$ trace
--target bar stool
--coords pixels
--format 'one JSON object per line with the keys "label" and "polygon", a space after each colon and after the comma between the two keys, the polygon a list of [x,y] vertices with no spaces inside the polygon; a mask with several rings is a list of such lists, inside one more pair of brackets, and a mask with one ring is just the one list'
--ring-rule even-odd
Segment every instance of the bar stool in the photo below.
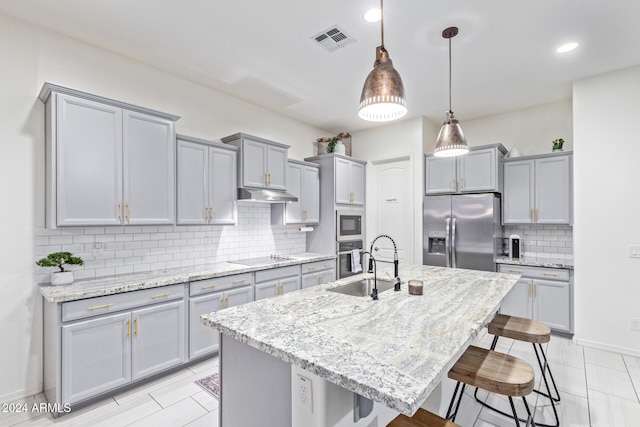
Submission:
{"label": "bar stool", "polygon": [[[505,337],[520,341],[532,343],[542,375],[547,393],[534,389],[533,391],[549,399],[551,403],[552,408],[555,418],[555,424],[552,425],[539,423],[537,425],[541,427],[560,427],[559,419],[555,403],[560,401],[560,396],[543,348],[541,344],[550,342],[550,328],[546,324],[533,320],[519,317],[497,314],[488,326],[488,332],[495,336],[491,346],[491,350],[495,349],[499,337]],[[502,414],[507,415],[502,411],[480,400],[477,396],[477,388],[474,394],[477,401],[484,406]],[[546,373],[548,372],[555,392],[555,396],[552,395]],[[539,350],[542,355],[542,359],[540,358]]]}
{"label": "bar stool", "polygon": [[[525,397],[534,389],[534,370],[527,362],[513,356],[474,346],[469,346],[447,374],[449,378],[458,381],[448,409],[446,418],[455,421],[466,384],[495,393],[507,396],[514,415],[507,415],[514,419],[516,426],[520,427],[519,418],[512,397],[521,397],[528,415],[527,422],[533,418]],[[454,403],[457,396],[460,383],[464,383],[461,390],[454,410]]]}
{"label": "bar stool", "polygon": [[401,414],[395,418],[392,422],[387,425],[387,427],[461,427],[455,423],[442,418],[420,407],[417,412],[411,417]]}

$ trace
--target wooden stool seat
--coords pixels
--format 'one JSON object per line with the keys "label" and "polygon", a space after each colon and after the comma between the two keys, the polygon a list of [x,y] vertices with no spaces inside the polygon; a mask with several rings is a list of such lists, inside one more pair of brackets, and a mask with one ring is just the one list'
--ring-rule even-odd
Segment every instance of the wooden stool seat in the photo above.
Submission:
{"label": "wooden stool seat", "polygon": [[417,412],[411,417],[401,414],[395,418],[392,422],[387,425],[387,427],[461,427],[457,424],[447,420],[420,407]]}
{"label": "wooden stool seat", "polygon": [[497,314],[488,326],[488,332],[493,335],[504,337],[526,342],[537,344],[546,343],[550,341],[550,328],[546,324],[533,320],[519,317],[515,317],[501,314]]}
{"label": "wooden stool seat", "polygon": [[526,396],[534,389],[534,370],[527,362],[513,356],[474,346],[470,346],[450,370],[448,375],[451,379],[492,392],[507,396]]}

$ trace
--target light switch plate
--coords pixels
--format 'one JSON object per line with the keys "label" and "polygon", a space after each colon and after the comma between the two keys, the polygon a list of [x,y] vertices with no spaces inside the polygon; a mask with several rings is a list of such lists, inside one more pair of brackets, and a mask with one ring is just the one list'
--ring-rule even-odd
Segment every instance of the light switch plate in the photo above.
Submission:
{"label": "light switch plate", "polygon": [[312,381],[308,378],[298,375],[298,387],[299,401],[302,407],[306,409],[308,412],[313,413],[312,398]]}
{"label": "light switch plate", "polygon": [[629,257],[632,258],[640,258],[640,245],[630,245],[629,248]]}
{"label": "light switch plate", "polygon": [[636,331],[640,331],[640,319],[638,318],[632,318],[631,320],[631,324],[630,329]]}

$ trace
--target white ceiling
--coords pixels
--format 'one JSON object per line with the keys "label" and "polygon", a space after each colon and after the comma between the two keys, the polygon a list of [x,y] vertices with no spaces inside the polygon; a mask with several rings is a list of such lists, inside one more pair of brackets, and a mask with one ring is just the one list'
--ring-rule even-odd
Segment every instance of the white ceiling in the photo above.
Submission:
{"label": "white ceiling", "polygon": [[[324,129],[336,132],[346,130],[351,132],[376,125],[358,119],[357,111],[362,85],[373,64],[376,46],[380,44],[380,25],[365,22],[362,16],[367,8],[380,5],[378,0],[326,0],[315,2],[300,0],[182,0],[0,0],[1,12],[143,62]],[[439,123],[448,107],[448,43],[440,34],[445,27],[458,26],[461,32],[453,40],[453,110],[461,121],[569,98],[574,80],[640,63],[640,0],[453,0],[445,1],[409,0],[389,1],[385,3],[385,45],[404,82],[409,112],[407,118],[424,116]],[[356,39],[355,43],[331,53],[318,46],[311,37],[336,24]],[[562,55],[555,53],[556,47],[568,41],[579,41],[581,46],[575,51]]]}

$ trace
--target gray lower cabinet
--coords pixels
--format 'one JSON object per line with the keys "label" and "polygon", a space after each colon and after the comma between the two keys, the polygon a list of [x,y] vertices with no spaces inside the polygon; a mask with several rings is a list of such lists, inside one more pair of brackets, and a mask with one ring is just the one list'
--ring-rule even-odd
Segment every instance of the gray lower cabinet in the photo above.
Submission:
{"label": "gray lower cabinet", "polygon": [[500,264],[498,272],[520,274],[522,277],[503,301],[500,312],[504,314],[527,318],[543,322],[556,331],[573,332],[573,310],[572,271],[565,269],[534,267],[508,265]]}
{"label": "gray lower cabinet", "polygon": [[201,315],[223,309],[247,303],[253,300],[252,283],[252,273],[230,276],[218,279],[208,279],[191,283],[191,295],[198,295],[190,297],[189,310],[189,359],[192,360],[218,351],[219,345],[219,335],[211,328],[204,325],[201,320]]}
{"label": "gray lower cabinet", "polygon": [[326,260],[310,263],[302,264],[301,269],[302,269],[301,284],[302,289],[308,288],[314,286],[335,281],[335,261],[331,260]]}
{"label": "gray lower cabinet", "polygon": [[284,267],[255,272],[255,300],[258,300],[282,295],[286,293],[301,289],[300,265]]}

